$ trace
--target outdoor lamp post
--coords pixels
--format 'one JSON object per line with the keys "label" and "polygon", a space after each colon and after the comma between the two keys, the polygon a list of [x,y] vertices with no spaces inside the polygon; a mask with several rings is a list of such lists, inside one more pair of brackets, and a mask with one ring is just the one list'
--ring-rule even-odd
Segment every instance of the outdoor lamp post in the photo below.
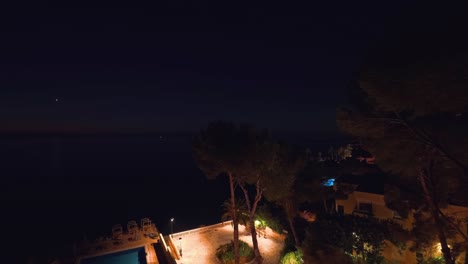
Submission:
{"label": "outdoor lamp post", "polygon": [[180,257],[182,257],[182,248],[181,241],[182,237],[179,237],[179,249]]}
{"label": "outdoor lamp post", "polygon": [[173,233],[173,226],[174,218],[172,218],[170,219],[171,229],[171,237]]}

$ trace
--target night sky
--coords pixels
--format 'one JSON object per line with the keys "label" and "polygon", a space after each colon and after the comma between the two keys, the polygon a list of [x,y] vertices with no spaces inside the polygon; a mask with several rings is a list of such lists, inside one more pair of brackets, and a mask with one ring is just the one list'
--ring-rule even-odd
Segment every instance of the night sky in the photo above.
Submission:
{"label": "night sky", "polygon": [[3,15],[0,57],[0,132],[74,132],[83,133],[106,132],[156,132],[197,131],[211,121],[220,119],[248,123],[278,131],[302,131],[318,133],[333,133],[337,131],[335,124],[335,109],[346,101],[344,90],[354,76],[366,49],[385,35],[385,29],[402,13],[415,7],[396,2],[388,5],[348,3],[350,4],[322,3],[304,5],[235,5],[215,3],[188,4],[178,1],[167,1],[171,4],[158,4],[137,8],[113,6],[86,8],[55,7],[46,5],[10,10]]}
{"label": "night sky", "polygon": [[[15,223],[17,227],[7,228],[18,244],[23,243],[25,237],[48,237],[35,246],[36,254],[47,254],[48,243],[55,244],[74,239],[72,234],[63,233],[65,229],[100,230],[120,221],[151,216],[162,230],[168,231],[167,220],[175,216],[180,227],[191,228],[197,225],[219,220],[219,210],[227,190],[223,181],[209,183],[193,161],[190,138],[169,137],[160,140],[159,133],[199,131],[211,121],[220,120],[248,123],[277,132],[298,132],[310,135],[340,135],[335,123],[336,108],[350,103],[348,88],[354,86],[360,65],[376,53],[391,57],[408,44],[431,55],[433,46],[466,46],[448,36],[466,36],[466,24],[456,19],[466,17],[464,8],[453,8],[448,12],[443,12],[441,6],[419,6],[408,1],[370,2],[353,1],[292,3],[233,4],[222,1],[205,2],[161,1],[154,0],[151,5],[132,7],[112,1],[102,6],[82,7],[50,6],[45,3],[0,9],[0,134],[33,134],[24,138],[0,136],[0,152],[2,184],[2,218],[8,227]],[[90,136],[63,138],[55,134],[94,134]],[[109,133],[129,133],[131,137],[108,137]],[[32,222],[42,228],[21,229]],[[34,135],[52,133],[53,137],[43,139]],[[373,53],[383,45],[388,52]],[[19,255],[24,255],[23,247],[18,247]],[[453,15],[452,10],[459,10],[460,16]]]}

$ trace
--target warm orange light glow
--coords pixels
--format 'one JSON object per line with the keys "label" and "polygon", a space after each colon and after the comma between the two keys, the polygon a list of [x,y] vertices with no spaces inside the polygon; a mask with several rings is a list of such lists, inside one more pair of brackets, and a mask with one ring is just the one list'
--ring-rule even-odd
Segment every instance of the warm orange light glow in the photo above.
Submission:
{"label": "warm orange light glow", "polygon": [[[436,251],[438,254],[442,254],[442,249],[440,241],[439,243],[437,243],[434,247]],[[449,245],[448,246],[451,250],[451,245]]]}
{"label": "warm orange light glow", "polygon": [[[176,263],[218,263],[215,254],[216,250],[220,245],[228,243],[233,239],[233,228],[230,223],[225,225],[217,227],[204,229],[199,232],[184,232],[174,234],[174,240],[177,241],[180,237],[184,240],[183,257]],[[275,238],[272,236],[267,236],[267,238],[262,237],[258,237],[259,248],[262,255],[265,259],[265,263],[278,263],[280,256],[279,254],[284,244],[282,239]],[[252,247],[252,239],[245,226],[239,225],[239,239],[245,241]],[[267,228],[269,234],[275,233],[271,229]]]}
{"label": "warm orange light glow", "polygon": [[316,219],[316,214],[305,210],[301,212],[299,212],[300,217],[304,219],[309,222],[314,222]]}

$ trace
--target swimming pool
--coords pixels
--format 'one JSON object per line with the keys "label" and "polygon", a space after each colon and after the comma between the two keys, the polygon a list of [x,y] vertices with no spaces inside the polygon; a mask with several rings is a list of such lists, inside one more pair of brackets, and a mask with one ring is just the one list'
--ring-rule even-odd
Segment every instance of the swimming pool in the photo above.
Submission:
{"label": "swimming pool", "polygon": [[123,251],[111,254],[94,257],[90,258],[82,259],[79,264],[146,264],[145,250],[142,246],[141,248],[139,248]]}

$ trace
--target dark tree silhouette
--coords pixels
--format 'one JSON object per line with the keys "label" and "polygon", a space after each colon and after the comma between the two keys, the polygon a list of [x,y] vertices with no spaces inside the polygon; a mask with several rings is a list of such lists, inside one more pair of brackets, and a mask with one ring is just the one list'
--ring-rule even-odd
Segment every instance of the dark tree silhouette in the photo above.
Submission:
{"label": "dark tree silhouette", "polygon": [[[361,72],[360,85],[367,101],[371,106],[365,112],[347,109],[338,112],[338,124],[343,130],[360,139],[366,149],[375,156],[380,167],[393,175],[403,177],[405,181],[414,181],[418,184],[436,227],[446,263],[455,263],[447,242],[447,231],[444,225],[456,228],[454,224],[440,209],[450,202],[462,202],[466,197],[461,190],[468,181],[467,167],[468,157],[466,150],[468,146],[468,124],[467,113],[468,93],[466,88],[468,84],[466,62],[467,56],[458,54],[454,56],[447,54],[438,56],[407,57],[400,60],[395,58],[368,65]],[[467,234],[459,229],[461,235],[467,240]]]}
{"label": "dark tree silhouette", "polygon": [[194,157],[199,167],[210,180],[223,174],[227,174],[229,181],[231,208],[230,206],[234,230],[233,239],[235,258],[235,263],[239,264],[239,238],[238,217],[236,205],[236,198],[235,193],[236,181],[235,177],[242,170],[243,160],[246,150],[244,143],[241,129],[233,124],[219,121],[212,123],[205,129],[200,132],[193,145]]}
{"label": "dark tree silhouette", "polygon": [[276,144],[276,154],[271,166],[268,169],[267,173],[269,176],[265,181],[265,185],[266,187],[264,193],[266,199],[281,206],[285,212],[296,245],[300,244],[293,221],[295,216],[297,215],[297,200],[294,186],[296,182],[297,175],[305,166],[306,153],[285,144]]}
{"label": "dark tree silhouette", "polygon": [[[239,217],[235,192],[236,186],[240,186],[244,194],[245,202],[248,211],[249,225],[252,237],[254,252],[258,263],[262,263],[262,259],[258,246],[255,227],[255,213],[259,202],[262,196],[263,188],[262,184],[263,172],[273,154],[268,134],[265,132],[258,131],[247,125],[241,125],[237,126],[231,123],[219,121],[210,124],[207,129],[201,131],[194,143],[194,153],[195,159],[198,165],[208,178],[214,178],[223,174],[227,174],[229,181],[232,217],[234,226],[234,248],[236,256],[236,264],[239,260],[238,248],[239,242]],[[254,184],[256,189],[253,200],[248,191],[248,184]]]}
{"label": "dark tree silhouette", "polygon": [[[298,176],[296,183],[294,187],[297,199],[299,203],[306,203],[315,204],[319,203],[323,205],[323,210],[328,213],[333,209],[333,190],[329,187],[324,186],[323,184],[326,180],[337,177],[340,167],[335,161],[309,161]],[[332,203],[328,202],[332,201]]]}
{"label": "dark tree silhouette", "polygon": [[251,127],[245,126],[243,128],[244,134],[244,145],[247,151],[245,153],[243,157],[245,162],[243,164],[242,169],[236,177],[240,188],[242,189],[248,212],[249,226],[252,239],[253,247],[257,263],[262,263],[263,261],[258,245],[257,234],[255,223],[258,205],[262,197],[270,177],[269,170],[273,165],[277,151],[276,149],[276,145],[270,137],[267,131],[259,131]]}

